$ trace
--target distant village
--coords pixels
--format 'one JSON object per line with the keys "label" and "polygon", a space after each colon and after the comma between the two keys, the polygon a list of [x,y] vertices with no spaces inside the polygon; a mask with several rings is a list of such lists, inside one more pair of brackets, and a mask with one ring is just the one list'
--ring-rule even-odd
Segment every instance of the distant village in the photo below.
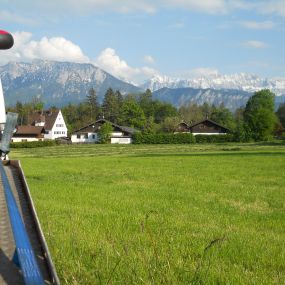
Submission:
{"label": "distant village", "polygon": [[[171,104],[153,100],[150,90],[140,94],[130,94],[123,97],[119,91],[115,92],[109,88],[101,105],[97,101],[96,91],[92,87],[87,95],[85,101],[77,105],[69,105],[59,109],[53,107],[48,110],[43,110],[43,102],[37,101],[29,105],[29,111],[26,105],[18,102],[15,107],[10,109],[19,114],[18,124],[12,139],[13,143],[52,140],[57,140],[63,143],[71,143],[76,144],[93,143],[132,144],[135,134],[150,135],[154,136],[158,134],[188,134],[192,136],[214,136],[225,135],[236,141],[263,140],[275,136],[282,136],[284,129],[284,114],[285,104],[281,105],[275,113],[274,106],[274,94],[267,90],[257,91],[244,108],[237,109],[234,114],[223,106],[211,106],[206,103],[200,106],[192,103],[181,107],[177,109]],[[260,131],[252,124],[254,120],[267,122]],[[268,110],[263,114],[259,113],[260,109]]]}
{"label": "distant village", "polygon": [[[31,117],[30,123],[27,125],[18,125],[12,139],[12,142],[27,142],[49,140],[60,140],[73,143],[96,143],[100,142],[100,129],[106,124],[112,125],[112,130],[110,134],[110,143],[127,144],[132,143],[132,137],[134,133],[139,131],[132,127],[118,125],[103,118],[97,120],[75,131],[68,137],[67,127],[63,116],[61,110],[51,110],[47,111],[41,111],[34,113]],[[190,125],[184,122],[179,123],[174,133],[190,133],[194,135],[212,135],[227,134],[231,131],[223,126],[207,118],[205,119]]]}

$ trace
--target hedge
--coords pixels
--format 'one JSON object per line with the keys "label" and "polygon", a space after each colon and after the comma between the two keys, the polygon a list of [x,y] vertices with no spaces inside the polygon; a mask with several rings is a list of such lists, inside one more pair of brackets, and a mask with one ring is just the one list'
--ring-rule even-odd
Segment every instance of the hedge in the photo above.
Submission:
{"label": "hedge", "polygon": [[55,146],[59,144],[59,142],[54,140],[46,140],[44,141],[23,142],[11,142],[10,147],[11,148],[35,148],[40,147]]}
{"label": "hedge", "polygon": [[220,143],[231,142],[235,141],[234,139],[234,135],[232,134],[218,135],[198,135],[194,136],[190,133],[168,134],[148,134],[136,133],[133,138],[133,143],[136,144],[178,144],[201,143]]}
{"label": "hedge", "polygon": [[233,142],[234,140],[234,136],[231,134],[227,134],[223,135],[195,135],[196,143],[218,143]]}
{"label": "hedge", "polygon": [[176,134],[149,134],[135,133],[133,139],[133,143],[136,144],[184,144],[195,143],[195,138],[192,134],[188,133]]}

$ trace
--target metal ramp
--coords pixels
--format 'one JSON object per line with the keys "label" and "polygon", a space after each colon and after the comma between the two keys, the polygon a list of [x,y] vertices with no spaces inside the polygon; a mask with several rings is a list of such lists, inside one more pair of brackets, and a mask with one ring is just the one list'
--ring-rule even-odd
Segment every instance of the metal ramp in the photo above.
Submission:
{"label": "metal ramp", "polygon": [[4,284],[13,285],[29,285],[50,284],[59,285],[59,281],[54,267],[39,223],[24,174],[20,165],[19,161],[3,161],[3,165],[0,161],[0,247],[0,285]]}

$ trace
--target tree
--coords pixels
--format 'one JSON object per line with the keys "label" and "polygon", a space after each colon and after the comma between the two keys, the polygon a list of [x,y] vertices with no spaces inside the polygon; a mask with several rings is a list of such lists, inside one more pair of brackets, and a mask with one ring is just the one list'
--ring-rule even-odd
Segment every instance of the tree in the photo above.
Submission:
{"label": "tree", "polygon": [[281,104],[280,104],[278,109],[276,113],[277,116],[279,120],[283,127],[284,129],[285,127],[285,103]]}
{"label": "tree", "polygon": [[146,119],[144,113],[142,109],[136,101],[134,100],[128,99],[130,100],[125,100],[123,104],[122,109],[120,121],[121,124],[126,124],[127,126],[131,126],[137,128],[143,128],[146,122]]}
{"label": "tree", "polygon": [[232,130],[235,128],[235,124],[233,114],[222,104],[218,107],[214,107],[211,115],[210,118],[214,121]]}
{"label": "tree", "polygon": [[209,104],[205,102],[201,107],[202,112],[203,116],[203,120],[204,119],[208,117],[210,118],[212,114],[213,110],[214,108],[215,110],[215,107],[210,105]]}
{"label": "tree", "polygon": [[38,111],[42,111],[44,107],[44,103],[40,100],[40,96],[37,96],[33,97],[31,102],[32,112]]}
{"label": "tree", "polygon": [[143,133],[149,134],[153,134],[156,133],[157,129],[158,129],[159,125],[154,122],[154,118],[155,117],[151,116],[147,118],[146,117],[146,122],[143,128]]}
{"label": "tree", "polygon": [[116,122],[119,114],[118,115],[119,109],[119,103],[118,98],[115,94],[113,90],[110,87],[105,94],[102,106],[104,115],[104,118],[111,121]]}
{"label": "tree", "polygon": [[277,120],[276,116],[274,112],[274,99],[275,95],[269,90],[265,89],[257,92],[248,100],[244,113],[244,117],[245,129],[247,133],[247,136],[257,141],[267,140],[271,138]]}
{"label": "tree", "polygon": [[147,119],[148,118],[152,116],[154,116],[154,106],[152,98],[152,92],[148,89],[143,93],[139,95],[139,97],[138,102],[140,106],[144,112],[144,113]]}
{"label": "tree", "polygon": [[96,118],[99,112],[99,105],[97,99],[97,95],[95,89],[93,87],[88,91],[88,95],[86,97],[86,102],[88,105],[90,109],[90,120],[92,121],[96,120]]}
{"label": "tree", "polygon": [[178,125],[181,121],[179,117],[167,117],[161,124],[161,130],[164,132],[168,132],[173,133],[177,127]]}
{"label": "tree", "polygon": [[160,123],[165,120],[165,118],[169,117],[173,117],[177,116],[177,109],[172,105],[171,104],[158,101],[154,101],[154,118],[156,123]]}
{"label": "tree", "polygon": [[203,114],[202,107],[198,105],[195,103],[189,103],[189,104],[181,106],[179,109],[179,114],[181,118],[184,121],[188,123],[192,123],[196,121],[201,121],[199,120],[205,119],[205,115]]}
{"label": "tree", "polygon": [[98,133],[100,139],[100,143],[105,144],[109,142],[110,142],[111,135],[113,130],[113,127],[111,123],[107,122],[103,124],[99,130]]}

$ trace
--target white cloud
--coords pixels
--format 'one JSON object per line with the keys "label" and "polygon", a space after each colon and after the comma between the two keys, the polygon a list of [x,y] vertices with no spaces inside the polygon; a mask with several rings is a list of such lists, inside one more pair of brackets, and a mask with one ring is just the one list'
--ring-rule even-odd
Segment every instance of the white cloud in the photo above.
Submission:
{"label": "white cloud", "polygon": [[145,55],[144,60],[147,64],[154,64],[155,63],[155,59],[150,55]]}
{"label": "white cloud", "polygon": [[205,0],[201,1],[193,0],[167,0],[165,1],[159,1],[157,2],[165,3],[165,6],[168,6],[172,8],[181,8],[191,10],[204,12],[209,13],[223,13],[225,12],[227,8],[227,4],[225,0]]}
{"label": "white cloud", "polygon": [[271,21],[255,22],[257,21],[244,21],[240,22],[240,24],[241,26],[246,28],[249,29],[262,30],[266,30],[271,29],[275,27],[275,23]]}
{"label": "white cloud", "polygon": [[13,48],[6,51],[2,51],[3,55],[0,58],[0,63],[4,64],[10,61],[27,61],[35,59],[42,59],[60,61],[85,62],[90,62],[89,58],[85,56],[79,46],[66,39],[62,37],[54,37],[50,38],[44,37],[38,41],[32,40],[32,34],[27,32],[17,32],[13,34],[15,44]]}
{"label": "white cloud", "polygon": [[268,14],[277,14],[281,16],[285,17],[285,1],[283,0],[271,0],[267,1],[259,1],[261,2],[257,4],[257,8],[261,13]]}
{"label": "white cloud", "polygon": [[[60,61],[81,62],[79,63],[91,62],[91,60],[84,54],[79,46],[68,40],[62,37],[44,37],[37,41],[33,39],[33,35],[28,32],[13,32],[14,42],[14,46],[9,50],[4,50],[1,52],[0,63],[2,65],[12,61],[22,62],[38,59]],[[117,55],[115,50],[111,48],[107,48],[100,53],[95,62],[95,64],[115,76],[130,82],[139,83],[159,73],[154,69],[147,66],[140,67],[138,68],[129,66],[126,61],[122,59]],[[149,63],[154,63],[154,58],[149,55],[144,58]]]}
{"label": "white cloud", "polygon": [[152,68],[145,66],[146,67],[137,68],[129,66],[127,62],[119,57],[114,49],[110,48],[105,48],[99,55],[96,60],[96,65],[118,78],[134,83],[139,83],[153,76],[158,73],[157,71]]}
{"label": "white cloud", "polygon": [[265,43],[261,41],[253,40],[248,40],[250,41],[246,41],[240,44],[243,46],[243,47],[255,49],[263,49],[268,47],[269,46]]}

